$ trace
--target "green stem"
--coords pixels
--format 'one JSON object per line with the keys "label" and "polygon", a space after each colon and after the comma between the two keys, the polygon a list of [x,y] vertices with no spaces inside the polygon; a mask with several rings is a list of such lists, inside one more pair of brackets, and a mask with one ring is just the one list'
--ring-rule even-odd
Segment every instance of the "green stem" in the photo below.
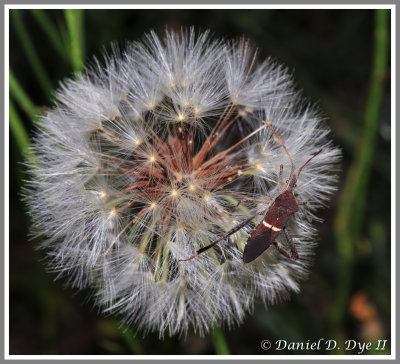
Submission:
{"label": "green stem", "polygon": [[47,96],[52,88],[52,85],[42,64],[31,41],[23,23],[20,11],[14,9],[10,10],[12,21],[22,46],[37,79],[45,95]]}
{"label": "green stem", "polygon": [[10,93],[15,99],[19,105],[27,114],[31,119],[37,118],[37,110],[35,106],[23,89],[15,77],[11,69],[9,71],[9,83]]}
{"label": "green stem", "polygon": [[39,24],[53,45],[54,49],[55,49],[63,59],[66,55],[65,48],[61,37],[57,28],[51,21],[48,16],[45,10],[41,9],[32,9],[32,13]]}
{"label": "green stem", "polygon": [[82,71],[83,67],[84,52],[83,49],[83,10],[79,9],[65,9],[65,16],[69,33],[70,49],[71,62],[75,72],[79,72]]}
{"label": "green stem", "polygon": [[333,318],[336,323],[340,322],[346,314],[351,286],[352,266],[356,243],[361,231],[368,189],[368,184],[374,152],[379,122],[379,115],[383,97],[385,76],[389,51],[388,18],[390,13],[386,10],[376,10],[375,14],[374,59],[371,84],[369,90],[365,112],[365,124],[356,156],[350,168],[340,201],[335,223],[335,235],[337,248],[341,259],[338,290],[333,314]]}
{"label": "green stem", "polygon": [[217,355],[230,355],[229,348],[223,331],[220,326],[215,326],[213,330],[211,335],[212,339],[215,349]]}
{"label": "green stem", "polygon": [[122,336],[124,340],[129,348],[131,353],[135,355],[142,355],[144,354],[141,343],[137,340],[130,328],[124,325],[119,331],[122,333]]}
{"label": "green stem", "polygon": [[31,145],[29,137],[21,120],[11,100],[9,100],[9,121],[10,129],[17,143],[19,149],[24,157],[29,161],[34,161],[35,157],[34,153],[31,149]]}

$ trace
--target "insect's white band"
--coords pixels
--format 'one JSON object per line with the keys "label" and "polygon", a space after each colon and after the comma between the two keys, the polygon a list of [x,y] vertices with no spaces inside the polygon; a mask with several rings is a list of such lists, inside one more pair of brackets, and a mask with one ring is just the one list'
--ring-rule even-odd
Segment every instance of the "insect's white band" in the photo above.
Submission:
{"label": "insect's white band", "polygon": [[263,220],[262,222],[265,227],[271,229],[276,232],[281,231],[281,229],[271,225],[271,224],[268,223]]}

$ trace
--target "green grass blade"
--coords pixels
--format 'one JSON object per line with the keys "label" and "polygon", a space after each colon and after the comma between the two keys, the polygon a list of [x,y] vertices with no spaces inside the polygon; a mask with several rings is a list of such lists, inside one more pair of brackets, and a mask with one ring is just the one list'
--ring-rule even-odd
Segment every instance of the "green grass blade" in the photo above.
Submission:
{"label": "green grass blade", "polygon": [[141,343],[140,342],[134,335],[131,329],[128,327],[124,325],[126,327],[121,327],[121,333],[123,338],[125,342],[129,348],[131,354],[136,355],[142,355],[144,354]]}
{"label": "green grass blade", "polygon": [[62,58],[66,58],[66,50],[59,32],[56,26],[52,23],[45,10],[41,9],[32,9],[32,13],[40,26],[41,26],[44,32],[48,37],[52,44],[54,48],[59,54]]}
{"label": "green grass blade", "polygon": [[335,223],[335,235],[337,247],[341,261],[338,288],[333,315],[334,322],[340,322],[343,318],[347,311],[351,284],[352,268],[352,263],[355,251],[355,246],[361,231],[368,189],[368,184],[372,162],[374,157],[376,138],[378,133],[379,117],[384,91],[384,84],[389,52],[389,45],[388,22],[390,11],[384,10],[375,10],[374,57],[372,76],[365,111],[365,124],[357,152],[349,171],[339,205]]}
{"label": "green grass blade", "polygon": [[14,26],[19,39],[30,64],[34,71],[34,73],[45,95],[48,96],[52,89],[52,85],[50,80],[34,48],[27,32],[23,23],[20,11],[15,9],[11,10],[10,9],[11,19]]}
{"label": "green grass blade", "polygon": [[35,106],[23,89],[15,77],[11,69],[9,71],[9,82],[10,94],[16,101],[22,109],[26,112],[29,117],[33,120],[37,118],[37,110]]}
{"label": "green grass blade", "polygon": [[69,34],[70,50],[70,57],[73,68],[75,72],[81,72],[83,68],[84,52],[83,48],[84,46],[83,41],[84,37],[83,20],[83,10],[79,9],[65,9],[64,11],[68,30]]}
{"label": "green grass blade", "polygon": [[212,339],[215,349],[217,355],[230,355],[229,348],[223,331],[221,327],[217,326],[213,328],[212,335]]}
{"label": "green grass blade", "polygon": [[9,121],[10,129],[21,153],[26,160],[30,162],[34,162],[35,156],[31,148],[30,140],[23,123],[19,116],[17,111],[14,106],[11,100],[9,102]]}

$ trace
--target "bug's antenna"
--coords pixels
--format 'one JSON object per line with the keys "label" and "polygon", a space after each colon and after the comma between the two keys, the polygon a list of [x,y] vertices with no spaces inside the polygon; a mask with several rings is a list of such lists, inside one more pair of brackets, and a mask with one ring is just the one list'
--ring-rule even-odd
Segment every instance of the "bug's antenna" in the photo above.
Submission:
{"label": "bug's antenna", "polygon": [[321,149],[310,158],[300,167],[298,171],[297,178],[299,177],[300,173],[305,166],[315,157],[322,152],[322,149]]}
{"label": "bug's antenna", "polygon": [[[294,173],[295,167],[294,163],[291,157],[291,156],[282,140],[269,123],[263,120],[262,121],[263,123],[268,126],[280,143],[284,149],[290,160],[292,168],[291,171],[289,181],[291,180]],[[308,163],[307,161],[306,165]],[[304,167],[303,165],[302,169]]]}

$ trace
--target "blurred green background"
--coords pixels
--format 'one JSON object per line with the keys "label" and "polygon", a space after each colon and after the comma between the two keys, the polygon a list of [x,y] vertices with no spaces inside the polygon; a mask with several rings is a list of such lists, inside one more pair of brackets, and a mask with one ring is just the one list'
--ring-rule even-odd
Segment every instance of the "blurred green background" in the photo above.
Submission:
{"label": "blurred green background", "polygon": [[[10,354],[250,354],[355,354],[357,351],[344,351],[343,340],[375,341],[386,338],[389,342],[384,351],[372,351],[368,354],[389,354],[391,333],[390,214],[390,10],[135,10],[92,10],[78,11],[48,10],[10,10],[10,317]],[[185,338],[173,337],[159,340],[157,335],[121,329],[117,318],[101,316],[93,307],[87,292],[80,292],[64,287],[62,281],[53,281],[54,276],[45,272],[42,253],[34,250],[36,242],[28,239],[30,220],[19,197],[25,176],[23,149],[30,143],[26,136],[32,136],[34,115],[52,104],[52,92],[64,78],[69,77],[94,55],[100,56],[103,48],[109,49],[110,42],[138,39],[152,28],[161,35],[167,25],[171,30],[191,25],[230,38],[244,35],[260,48],[261,58],[271,56],[288,66],[306,97],[319,104],[332,131],[334,142],[344,151],[338,192],[333,196],[330,205],[318,213],[325,222],[317,224],[319,231],[319,244],[309,279],[301,283],[301,293],[291,295],[291,300],[266,309],[260,302],[242,325],[231,330],[216,329],[213,335],[201,338],[191,333]],[[263,351],[260,346],[262,340],[312,341],[321,338],[336,339],[342,350],[331,351]]]}

